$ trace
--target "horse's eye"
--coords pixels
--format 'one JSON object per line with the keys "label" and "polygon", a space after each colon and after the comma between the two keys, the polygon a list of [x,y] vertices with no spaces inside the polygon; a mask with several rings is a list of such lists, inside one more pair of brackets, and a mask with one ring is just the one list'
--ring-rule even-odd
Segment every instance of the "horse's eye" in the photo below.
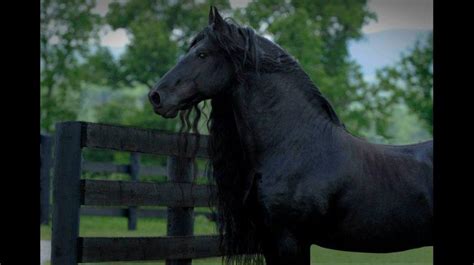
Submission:
{"label": "horse's eye", "polygon": [[202,59],[206,58],[207,56],[208,55],[202,52],[198,54],[198,57]]}

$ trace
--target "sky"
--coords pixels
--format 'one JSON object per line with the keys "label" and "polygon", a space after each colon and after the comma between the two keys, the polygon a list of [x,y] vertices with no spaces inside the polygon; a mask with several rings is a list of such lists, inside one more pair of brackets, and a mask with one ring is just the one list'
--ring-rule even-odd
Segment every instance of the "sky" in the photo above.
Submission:
{"label": "sky", "polygon": [[363,33],[372,33],[386,30],[395,29],[427,30],[432,30],[433,26],[433,0],[373,0],[369,2],[369,8],[376,13],[379,21],[370,23],[363,28]]}

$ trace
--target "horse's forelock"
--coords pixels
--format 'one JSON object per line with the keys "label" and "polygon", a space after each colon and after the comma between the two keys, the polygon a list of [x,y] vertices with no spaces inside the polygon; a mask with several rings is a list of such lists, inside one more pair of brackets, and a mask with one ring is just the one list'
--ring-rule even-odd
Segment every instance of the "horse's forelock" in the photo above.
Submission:
{"label": "horse's forelock", "polygon": [[[253,29],[246,27],[242,27],[232,21],[232,23],[226,22],[224,29],[217,30],[209,26],[203,31],[221,50],[225,52],[226,56],[231,60],[235,70],[237,80],[241,81],[241,78],[245,71],[250,70],[258,71],[259,56],[256,37],[257,37]],[[230,20],[226,17],[226,21]]]}

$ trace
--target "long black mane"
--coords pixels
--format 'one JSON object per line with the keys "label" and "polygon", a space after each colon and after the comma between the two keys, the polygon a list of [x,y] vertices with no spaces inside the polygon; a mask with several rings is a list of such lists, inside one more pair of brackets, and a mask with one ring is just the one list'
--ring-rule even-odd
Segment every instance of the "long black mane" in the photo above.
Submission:
{"label": "long black mane", "polygon": [[[225,92],[219,96],[212,99],[211,104],[212,108],[208,122],[210,138],[208,149],[210,154],[213,172],[209,177],[217,186],[216,192],[217,202],[217,222],[223,248],[226,253],[223,260],[228,264],[263,264],[263,256],[251,253],[261,253],[261,238],[258,234],[257,226],[251,217],[251,211],[243,204],[245,193],[245,181],[252,170],[241,145],[234,116],[231,97],[232,90],[242,86],[246,86],[246,76],[249,71],[258,73],[266,70],[262,61],[262,54],[257,42],[257,36],[252,29],[238,26],[234,24],[227,23],[227,34],[221,34],[208,26],[196,37],[195,41],[206,36],[218,46],[230,60],[234,67],[236,81],[232,87],[226,88]],[[239,255],[242,253],[250,253],[246,255]]]}
{"label": "long black mane", "polygon": [[[263,264],[263,256],[256,254],[238,255],[242,253],[261,253],[261,248],[263,236],[259,234],[258,224],[252,219],[252,205],[244,205],[244,199],[246,195],[245,182],[252,170],[247,157],[242,148],[234,116],[231,95],[232,90],[247,86],[247,75],[252,74],[258,74],[284,72],[301,72],[307,79],[308,84],[314,88],[313,97],[316,105],[320,107],[336,125],[343,126],[330,104],[304,72],[294,58],[276,44],[256,34],[252,28],[242,27],[233,22],[226,24],[225,34],[214,30],[212,26],[208,26],[196,36],[190,44],[190,48],[201,40],[207,37],[219,47],[233,64],[235,72],[235,81],[232,87],[226,88],[225,92],[211,100],[212,109],[209,117],[208,124],[210,139],[208,148],[212,167],[212,174],[209,174],[210,181],[216,184],[218,229],[222,240],[222,245],[226,253],[225,260],[226,264]],[[193,123],[189,122],[189,110],[181,113],[183,127],[180,132],[185,132],[184,126],[197,132],[197,120],[200,116],[201,110],[196,106],[197,115]]]}

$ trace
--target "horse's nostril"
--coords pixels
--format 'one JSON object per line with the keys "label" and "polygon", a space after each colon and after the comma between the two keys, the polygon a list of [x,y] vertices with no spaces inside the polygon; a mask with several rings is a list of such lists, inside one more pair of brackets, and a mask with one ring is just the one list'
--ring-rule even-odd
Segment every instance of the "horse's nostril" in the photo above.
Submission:
{"label": "horse's nostril", "polygon": [[155,106],[159,106],[160,104],[161,99],[159,93],[155,91],[151,93],[150,98],[150,99]]}

